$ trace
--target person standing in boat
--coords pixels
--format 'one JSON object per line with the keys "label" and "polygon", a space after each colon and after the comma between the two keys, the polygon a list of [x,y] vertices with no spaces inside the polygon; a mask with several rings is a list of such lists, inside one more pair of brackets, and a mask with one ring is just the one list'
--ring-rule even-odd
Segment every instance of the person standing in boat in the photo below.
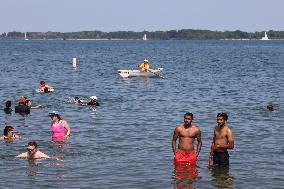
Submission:
{"label": "person standing in boat", "polygon": [[142,62],[139,66],[141,72],[149,72],[150,71],[150,67],[149,62],[147,59],[144,59],[143,64]]}

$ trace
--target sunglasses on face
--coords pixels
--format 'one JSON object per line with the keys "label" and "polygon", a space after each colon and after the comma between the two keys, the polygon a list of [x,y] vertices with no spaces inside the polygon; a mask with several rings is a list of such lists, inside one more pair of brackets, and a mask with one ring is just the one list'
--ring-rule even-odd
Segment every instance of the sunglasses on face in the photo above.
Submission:
{"label": "sunglasses on face", "polygon": [[34,151],[35,148],[27,148],[27,151],[31,152]]}

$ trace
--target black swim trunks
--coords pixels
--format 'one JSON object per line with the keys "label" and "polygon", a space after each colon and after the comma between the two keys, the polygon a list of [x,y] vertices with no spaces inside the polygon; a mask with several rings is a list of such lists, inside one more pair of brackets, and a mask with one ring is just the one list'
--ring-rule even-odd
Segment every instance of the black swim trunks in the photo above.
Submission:
{"label": "black swim trunks", "polygon": [[213,157],[213,165],[215,165],[228,166],[229,164],[229,154],[226,150],[225,152],[214,152]]}

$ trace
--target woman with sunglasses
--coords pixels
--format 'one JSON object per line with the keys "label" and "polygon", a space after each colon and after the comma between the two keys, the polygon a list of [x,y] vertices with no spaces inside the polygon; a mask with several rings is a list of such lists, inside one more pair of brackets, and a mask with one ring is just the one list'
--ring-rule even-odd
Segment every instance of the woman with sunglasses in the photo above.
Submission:
{"label": "woman with sunglasses", "polygon": [[49,158],[50,158],[50,157],[37,149],[37,145],[38,146],[36,142],[35,141],[31,141],[28,143],[27,150],[26,152],[22,153],[15,157],[23,158],[32,159]]}
{"label": "woman with sunglasses", "polygon": [[53,111],[49,113],[49,114],[51,118],[51,123],[52,137],[52,141],[62,141],[66,139],[70,136],[71,130],[68,123],[64,120],[62,120],[58,112],[59,111]]}

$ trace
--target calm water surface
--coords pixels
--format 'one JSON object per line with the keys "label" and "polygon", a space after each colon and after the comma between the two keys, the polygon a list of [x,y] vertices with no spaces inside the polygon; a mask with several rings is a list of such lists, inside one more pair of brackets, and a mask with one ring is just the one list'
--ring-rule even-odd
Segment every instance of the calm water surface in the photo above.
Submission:
{"label": "calm water surface", "polygon": [[[212,188],[282,188],[284,183],[284,141],[283,137],[284,109],[284,41],[0,41],[0,100],[3,106],[6,100],[12,100],[14,106],[21,95],[27,96],[36,104],[46,105],[44,109],[33,109],[27,117],[18,114],[6,115],[3,110],[0,114],[2,130],[6,124],[11,124],[22,137],[20,140],[12,142],[1,141],[0,161],[1,167],[0,188]],[[172,132],[177,125],[183,122],[183,114],[188,111],[193,112],[195,116],[195,122],[202,130],[203,145],[195,175],[182,171],[179,176],[174,170],[171,143]],[[213,130],[215,125],[216,114],[222,111],[227,112],[229,116],[229,124],[235,136],[235,149],[230,151],[230,166],[229,170],[207,169],[207,162]],[[149,58],[152,67],[164,67],[164,79],[154,78],[141,78],[121,79],[117,73],[118,69],[136,68],[144,58]],[[68,121],[72,129],[70,141],[54,144],[51,139],[49,111],[58,110],[64,120]],[[14,157],[24,151],[29,140],[37,140],[41,150],[51,156],[59,157],[63,161],[49,160],[42,160],[38,162],[28,162]],[[101,106],[94,108],[65,103],[69,97],[79,96],[87,98],[94,95],[98,96]],[[54,93],[41,95],[34,91],[42,79],[56,88]],[[270,102],[275,108],[275,112],[267,112],[265,108]],[[77,57],[77,70],[72,69],[72,57]]]}

